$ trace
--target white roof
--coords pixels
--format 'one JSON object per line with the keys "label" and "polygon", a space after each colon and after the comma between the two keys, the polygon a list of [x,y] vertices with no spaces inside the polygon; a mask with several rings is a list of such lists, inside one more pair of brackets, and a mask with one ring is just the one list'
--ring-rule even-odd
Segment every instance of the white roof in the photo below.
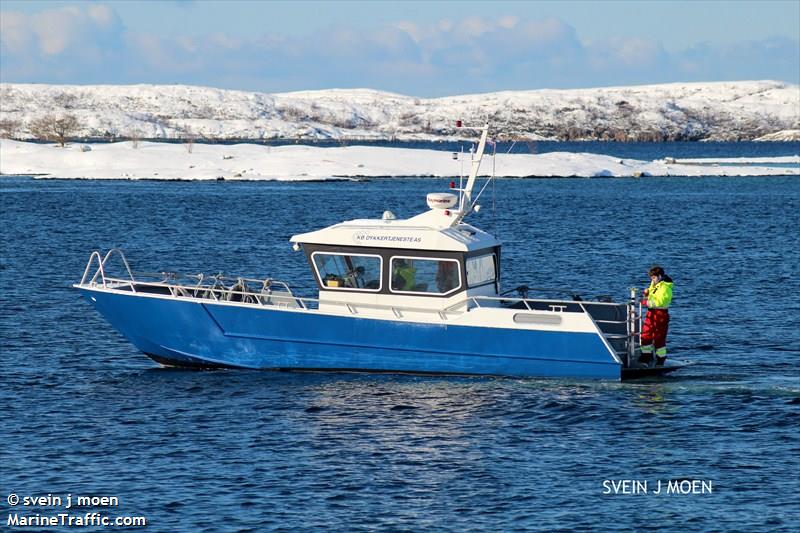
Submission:
{"label": "white roof", "polygon": [[462,223],[452,226],[453,219],[458,216],[458,211],[431,210],[406,220],[363,219],[347,221],[312,232],[295,235],[291,238],[291,242],[302,243],[345,246],[355,246],[418,250],[453,251],[469,251],[489,248],[500,244],[493,236],[468,224]]}

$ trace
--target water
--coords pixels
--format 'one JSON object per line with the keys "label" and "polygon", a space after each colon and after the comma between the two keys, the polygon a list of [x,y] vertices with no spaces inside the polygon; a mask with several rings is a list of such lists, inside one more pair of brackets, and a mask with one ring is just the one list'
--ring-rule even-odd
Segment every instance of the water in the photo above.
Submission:
{"label": "water", "polygon": [[[756,157],[774,157],[791,156],[800,154],[800,141],[774,142],[740,141],[736,142],[616,142],[594,141],[497,141],[496,149],[498,153],[516,153],[520,154],[535,153],[564,152],[601,154],[624,158],[650,160],[671,157],[681,159],[697,158]],[[471,141],[397,141],[310,139],[299,140],[281,139],[256,140],[250,139],[221,139],[205,143],[197,140],[197,144],[216,144],[229,145],[242,143],[275,146],[299,144],[323,147],[350,146],[363,146],[396,147],[418,149],[429,149],[456,152],[463,150],[467,153],[475,143]],[[186,141],[181,139],[151,139],[155,142],[181,144]],[[91,144],[101,144],[108,141],[101,139],[86,140]]]}
{"label": "water", "polygon": [[[600,154],[623,158],[647,160],[661,159],[671,157],[679,159],[700,158],[753,157],[780,157],[800,154],[800,142],[666,142],[662,143],[636,142],[627,143],[594,141],[537,141],[533,142],[498,142],[496,149],[498,153],[538,153],[563,152]],[[458,152],[462,149],[466,152],[475,144],[471,142],[445,142],[413,141],[409,142],[362,143],[368,145],[379,145],[431,149]],[[334,146],[340,143],[329,142],[322,144]]]}
{"label": "water", "polygon": [[[798,245],[800,182],[797,178],[705,178],[501,180],[473,223],[496,231],[505,243],[503,284],[570,287],[586,296],[609,294],[622,299],[631,284],[643,285],[650,264],[661,263],[676,282],[669,346],[673,357],[697,363],[667,379],[627,383],[233,371],[186,371],[159,369],[111,329],[69,286],[79,279],[91,250],[121,246],[139,270],[203,271],[284,278],[308,293],[312,281],[301,254],[290,251],[289,235],[350,218],[379,215],[387,207],[403,218],[424,208],[423,191],[444,189],[444,180],[378,180],[360,183],[189,183],[38,181],[26,178],[3,178],[0,274],[2,278],[0,385],[0,490],[3,526],[7,526],[7,495],[92,494],[120,497],[120,505],[103,514],[146,516],[153,531],[376,530],[422,531],[644,529],[796,531],[800,525],[800,372]],[[712,481],[712,494],[654,495],[654,483],[674,479]],[[648,480],[649,494],[604,494],[604,480]],[[54,514],[53,509],[34,508],[27,513]]]}

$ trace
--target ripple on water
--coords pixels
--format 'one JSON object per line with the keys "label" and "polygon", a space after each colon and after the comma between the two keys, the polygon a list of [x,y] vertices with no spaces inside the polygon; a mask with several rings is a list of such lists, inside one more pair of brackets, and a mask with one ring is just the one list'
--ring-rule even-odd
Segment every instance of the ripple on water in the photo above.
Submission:
{"label": "ripple on water", "polygon": [[[793,530],[800,521],[797,502],[800,410],[797,364],[800,333],[787,315],[798,310],[792,296],[800,292],[791,241],[800,202],[796,179],[510,180],[497,183],[499,212],[481,211],[480,225],[495,229],[506,243],[504,283],[567,286],[584,295],[624,291],[639,282],[651,262],[665,263],[677,283],[670,336],[674,357],[697,363],[668,378],[627,383],[371,375],[159,370],[118,335],[68,288],[81,272],[90,249],[122,245],[140,268],[227,272],[292,279],[311,287],[302,257],[287,252],[286,240],[293,232],[392,208],[401,217],[420,209],[419,191],[439,187],[439,181],[402,180],[328,184],[201,184],[41,182],[3,178],[0,182],[8,231],[0,232],[4,294],[0,308],[3,486],[21,492],[119,495],[124,513],[146,515],[155,530],[219,531],[222,518],[229,530],[523,530],[596,529],[600,524],[621,531],[675,529]],[[712,495],[671,497],[602,495],[604,479],[700,479],[714,482]],[[653,197],[669,197],[673,210],[629,220],[615,216],[623,206],[644,205]],[[296,205],[315,205],[319,198],[346,198],[348,203],[330,202],[330,210],[297,210]],[[270,211],[239,209],[243,205],[270,205]]]}

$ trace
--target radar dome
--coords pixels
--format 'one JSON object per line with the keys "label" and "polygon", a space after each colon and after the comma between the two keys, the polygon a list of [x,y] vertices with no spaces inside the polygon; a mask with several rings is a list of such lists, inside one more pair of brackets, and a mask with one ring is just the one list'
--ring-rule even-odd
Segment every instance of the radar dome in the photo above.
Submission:
{"label": "radar dome", "polygon": [[448,209],[456,205],[458,199],[456,195],[451,193],[428,193],[426,198],[428,206],[432,209]]}

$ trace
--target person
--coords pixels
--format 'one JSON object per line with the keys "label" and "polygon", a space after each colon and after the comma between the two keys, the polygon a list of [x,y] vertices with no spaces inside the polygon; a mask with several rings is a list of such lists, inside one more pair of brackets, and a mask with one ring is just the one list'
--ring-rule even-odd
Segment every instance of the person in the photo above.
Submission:
{"label": "person", "polygon": [[363,288],[365,285],[364,275],[365,273],[365,268],[362,266],[357,266],[349,271],[346,276],[344,282],[346,287]]}
{"label": "person", "polygon": [[655,352],[656,366],[663,366],[667,358],[667,350],[666,343],[669,321],[669,313],[668,309],[671,303],[673,294],[673,280],[667,275],[662,267],[655,265],[648,271],[651,281],[649,288],[644,290],[644,304],[648,307],[641,335],[641,355],[639,361],[648,365],[653,361],[653,355]]}
{"label": "person", "polygon": [[446,293],[455,288],[458,283],[457,263],[450,261],[440,261],[438,267],[436,278],[437,287],[440,293]]}
{"label": "person", "polygon": [[392,288],[396,290],[412,291],[416,284],[415,277],[416,271],[409,260],[405,259],[397,259],[396,262],[397,265],[394,270],[392,281]]}

